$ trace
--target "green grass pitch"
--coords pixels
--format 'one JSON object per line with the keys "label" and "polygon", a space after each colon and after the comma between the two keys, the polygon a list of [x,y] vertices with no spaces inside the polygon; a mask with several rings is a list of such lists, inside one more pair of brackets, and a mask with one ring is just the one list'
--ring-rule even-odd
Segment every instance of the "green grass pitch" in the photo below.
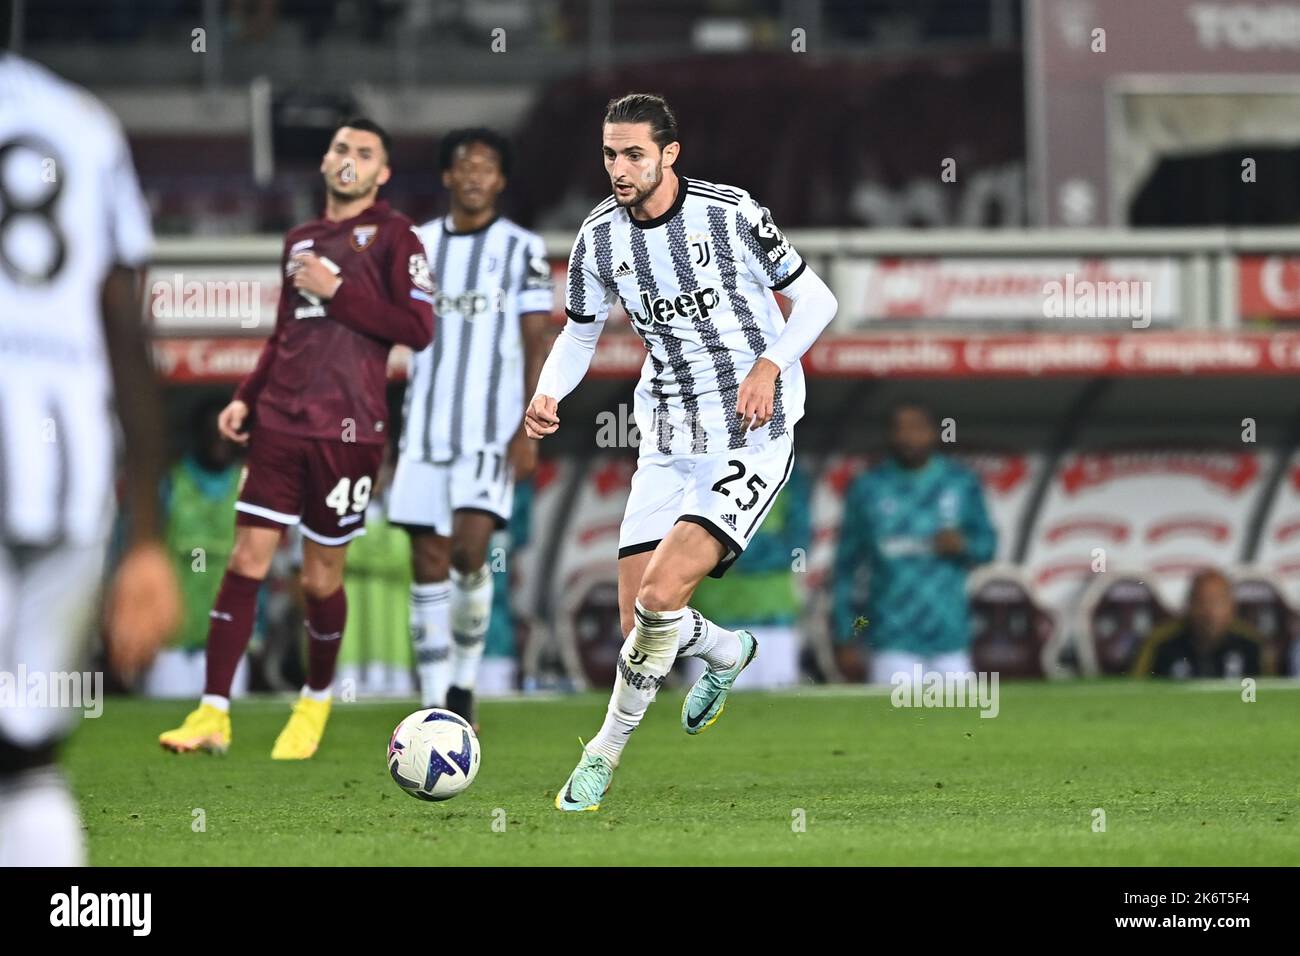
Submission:
{"label": "green grass pitch", "polygon": [[[579,756],[578,737],[593,734],[603,714],[606,694],[486,703],[481,707],[483,761],[470,791],[447,803],[424,803],[402,793],[387,775],[384,758],[390,730],[415,706],[411,702],[336,703],[321,751],[308,763],[272,763],[268,751],[289,710],[286,700],[235,701],[233,747],[227,757],[164,754],[155,736],[182,719],[188,704],[109,698],[99,719],[85,721],[67,748],[65,765],[81,807],[94,865],[518,865],[535,864],[1240,865],[1300,863],[1300,748],[1300,685],[1261,680],[1256,702],[1244,703],[1237,684],[1175,686],[1143,683],[1002,684],[999,717],[982,719],[975,710],[895,709],[888,696],[855,689],[734,694],[722,718],[702,736],[688,737],[679,727],[680,690],[663,690],[628,749],[599,813],[561,814],[551,801]],[[1105,812],[1105,832],[1095,832],[1096,808]]]}

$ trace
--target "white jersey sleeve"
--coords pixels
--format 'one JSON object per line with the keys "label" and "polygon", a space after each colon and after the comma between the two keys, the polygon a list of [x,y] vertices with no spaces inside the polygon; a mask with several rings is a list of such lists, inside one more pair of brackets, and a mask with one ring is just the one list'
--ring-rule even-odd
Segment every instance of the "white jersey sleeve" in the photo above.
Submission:
{"label": "white jersey sleeve", "polygon": [[805,268],[805,262],[776,225],[768,209],[759,205],[754,199],[746,194],[740,203],[736,224],[740,248],[749,272],[761,284],[777,292],[795,280]]}
{"label": "white jersey sleeve", "polygon": [[599,322],[607,318],[609,310],[617,290],[604,281],[589,232],[585,224],[575,241],[570,255],[566,286],[566,313],[571,321],[582,323]]}
{"label": "white jersey sleeve", "polygon": [[517,274],[522,278],[517,291],[518,299],[518,313],[522,315],[539,312],[551,313],[553,305],[553,284],[549,261],[546,256],[544,243],[540,236],[533,235],[522,252],[523,266]]}

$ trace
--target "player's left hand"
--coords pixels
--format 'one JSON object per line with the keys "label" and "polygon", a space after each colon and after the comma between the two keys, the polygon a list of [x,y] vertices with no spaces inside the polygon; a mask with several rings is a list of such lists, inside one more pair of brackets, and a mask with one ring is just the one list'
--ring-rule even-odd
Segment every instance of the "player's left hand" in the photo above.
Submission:
{"label": "player's left hand", "polygon": [[945,528],[934,535],[932,544],[934,552],[938,555],[948,557],[960,557],[966,551],[966,543],[960,531],[954,528]]}
{"label": "player's left hand", "polygon": [[108,658],[113,667],[128,681],[151,661],[161,646],[178,628],[181,616],[181,597],[172,560],[159,543],[133,545],[125,555],[112,582],[105,608]]}
{"label": "player's left hand", "polygon": [[774,407],[775,385],[780,373],[779,367],[770,360],[760,357],[753,365],[741,384],[737,394],[736,412],[738,417],[742,418],[751,432],[770,422]]}
{"label": "player's left hand", "polygon": [[299,264],[298,268],[291,274],[295,288],[313,295],[324,301],[331,300],[343,280],[313,253],[305,252],[294,257]]}
{"label": "player's left hand", "polygon": [[529,438],[521,427],[512,438],[508,445],[507,452],[507,459],[516,481],[521,481],[530,477],[537,467],[537,443]]}

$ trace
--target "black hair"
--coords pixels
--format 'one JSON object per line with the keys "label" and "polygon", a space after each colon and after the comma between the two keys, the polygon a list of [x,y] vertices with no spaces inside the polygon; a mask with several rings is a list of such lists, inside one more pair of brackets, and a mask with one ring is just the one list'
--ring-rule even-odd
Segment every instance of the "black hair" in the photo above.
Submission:
{"label": "black hair", "polygon": [[392,162],[392,149],[391,138],[387,131],[372,120],[362,117],[353,117],[339,124],[333,135],[337,135],[338,130],[345,127],[368,132],[375,134],[380,140],[384,150],[386,159],[390,166]]}
{"label": "black hair", "polygon": [[652,140],[662,149],[667,145],[678,140],[678,127],[675,113],[661,95],[646,93],[629,93],[610,100],[607,105],[604,123],[650,124]]}
{"label": "black hair", "polygon": [[442,138],[439,149],[440,167],[443,171],[449,170],[455,161],[457,151],[460,147],[475,143],[480,144],[492,149],[497,153],[499,165],[503,175],[508,178],[511,172],[512,158],[512,150],[510,142],[505,136],[494,130],[484,127],[453,129]]}
{"label": "black hair", "polygon": [[886,421],[888,426],[892,428],[899,414],[905,410],[912,410],[919,411],[933,427],[938,428],[939,418],[933,407],[928,403],[918,397],[909,396],[900,398],[892,402],[888,407]]}

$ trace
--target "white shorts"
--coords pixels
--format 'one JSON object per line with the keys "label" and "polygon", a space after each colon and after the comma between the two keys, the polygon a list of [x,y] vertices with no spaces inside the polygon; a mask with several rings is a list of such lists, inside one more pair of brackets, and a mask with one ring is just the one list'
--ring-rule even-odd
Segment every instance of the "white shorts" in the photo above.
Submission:
{"label": "white shorts", "polygon": [[513,502],[514,480],[503,445],[462,454],[449,462],[437,463],[399,457],[388,501],[388,519],[391,523],[414,527],[426,527],[443,536],[451,536],[453,512],[462,510],[486,512],[495,517],[498,529],[506,526],[510,517]]}
{"label": "white shorts", "polygon": [[701,455],[642,455],[638,462],[620,531],[619,558],[653,550],[678,521],[689,521],[705,527],[726,549],[723,559],[710,574],[720,578],[745,549],[792,471],[794,456],[791,433],[761,446]]}
{"label": "white shorts", "polygon": [[99,716],[103,709],[103,674],[88,671],[90,643],[95,623],[105,562],[104,546],[38,548],[8,547],[0,543],[0,678],[10,685],[0,706],[0,738],[17,747],[32,748],[58,742],[69,734],[81,716]]}

